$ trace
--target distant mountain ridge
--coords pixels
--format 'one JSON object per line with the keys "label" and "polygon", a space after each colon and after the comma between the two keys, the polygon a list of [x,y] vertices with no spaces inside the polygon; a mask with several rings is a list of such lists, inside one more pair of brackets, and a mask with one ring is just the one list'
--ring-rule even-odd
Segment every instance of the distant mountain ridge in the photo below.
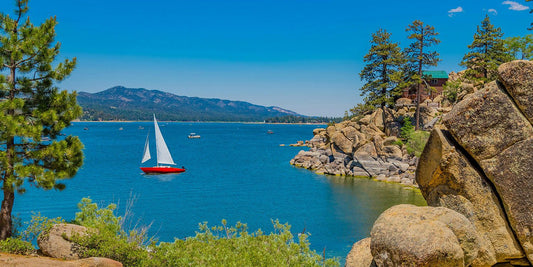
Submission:
{"label": "distant mountain ridge", "polygon": [[152,114],[156,114],[159,120],[178,121],[237,121],[250,122],[263,121],[268,118],[280,116],[292,115],[301,116],[295,112],[274,106],[268,107],[257,105],[242,101],[235,101],[212,98],[205,98],[181,96],[157,90],[149,90],[142,88],[128,88],[121,86],[116,86],[109,89],[96,93],[79,92],[77,99],[79,104],[84,110],[81,120],[152,120]]}

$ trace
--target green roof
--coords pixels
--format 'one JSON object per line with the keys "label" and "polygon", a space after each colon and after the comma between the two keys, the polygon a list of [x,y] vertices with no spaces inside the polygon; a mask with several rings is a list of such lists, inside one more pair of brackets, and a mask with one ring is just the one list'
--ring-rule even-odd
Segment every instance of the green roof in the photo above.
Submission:
{"label": "green roof", "polygon": [[442,78],[444,79],[448,79],[448,75],[446,71],[423,71],[423,75],[426,76],[426,75],[432,77],[430,78],[438,79]]}

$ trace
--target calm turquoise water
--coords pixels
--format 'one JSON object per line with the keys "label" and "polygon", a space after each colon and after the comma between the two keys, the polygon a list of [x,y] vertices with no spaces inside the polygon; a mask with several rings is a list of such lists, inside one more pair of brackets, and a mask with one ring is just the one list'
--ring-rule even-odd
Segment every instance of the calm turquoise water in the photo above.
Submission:
{"label": "calm turquoise water", "polygon": [[[143,175],[139,168],[146,136],[150,130],[150,137],[154,136],[152,123],[88,123],[78,122],[66,130],[67,134],[78,135],[85,146],[85,163],[76,176],[66,182],[67,188],[61,192],[29,188],[26,194],[16,196],[14,214],[28,222],[32,211],[40,211],[43,216],[72,219],[77,209],[76,204],[84,197],[91,197],[94,202],[104,205],[115,203],[119,204],[118,215],[123,214],[128,200],[134,199],[132,224],[147,225],[151,223],[150,234],[164,241],[193,236],[198,229],[198,223],[206,221],[211,225],[219,225],[223,218],[233,225],[238,221],[248,224],[250,231],[261,229],[268,232],[272,231],[271,218],[290,223],[295,234],[304,229],[311,234],[312,248],[320,252],[325,248],[328,256],[345,257],[354,242],[369,235],[372,224],[379,214],[390,206],[402,203],[426,204],[420,194],[398,185],[376,182],[365,179],[347,179],[317,175],[309,171],[293,167],[288,161],[303,148],[280,146],[311,138],[314,125],[280,125],[221,123],[160,123],[161,130],[176,163],[187,168],[186,173],[166,175]],[[201,135],[202,139],[187,139],[189,132],[195,132]],[[151,139],[152,157],[155,158],[155,145]],[[266,134],[271,129],[275,134]]]}

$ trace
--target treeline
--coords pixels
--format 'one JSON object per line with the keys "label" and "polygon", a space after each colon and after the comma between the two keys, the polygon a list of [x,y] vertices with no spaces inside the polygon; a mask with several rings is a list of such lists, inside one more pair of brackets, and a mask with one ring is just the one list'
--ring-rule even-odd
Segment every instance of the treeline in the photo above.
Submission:
{"label": "treeline", "polygon": [[285,116],[281,116],[277,117],[269,118],[264,121],[267,123],[330,123],[334,122],[337,123],[342,121],[342,118],[338,117],[314,117],[300,116],[289,115]]}
{"label": "treeline", "polygon": [[83,106],[83,114],[79,119],[83,121],[149,121],[153,120],[153,114],[157,114],[157,119],[163,121],[192,122],[200,121],[201,122],[208,122],[212,121],[221,122],[260,122],[264,120],[264,116],[246,113],[240,114],[212,113],[208,113],[170,112],[160,109],[155,110],[139,108],[140,109],[132,109],[128,108],[114,109],[108,107],[102,106],[94,108],[85,106]]}
{"label": "treeline", "polygon": [[[423,71],[431,67],[436,67],[440,61],[439,54],[434,47],[439,44],[438,33],[435,28],[419,20],[415,21],[406,27],[407,37],[411,42],[408,46],[402,49],[398,42],[391,41],[391,34],[384,29],[380,29],[371,36],[371,47],[369,51],[364,57],[365,66],[359,75],[364,84],[360,90],[361,94],[364,98],[364,103],[358,105],[346,112],[345,119],[359,116],[379,107],[392,106],[401,95],[404,89],[414,90],[417,96],[415,101],[417,105],[415,117],[415,128],[418,129],[419,123],[419,109],[421,90],[433,90],[429,84],[431,77],[423,76]],[[533,59],[533,35],[503,38],[503,33],[499,27],[495,27],[490,21],[490,17],[486,15],[474,34],[472,43],[467,46],[468,50],[459,65],[467,68],[462,79],[467,79],[473,84],[482,84],[495,79],[497,67],[503,63],[517,59]],[[449,84],[444,86],[445,90],[456,90],[461,81]],[[455,92],[445,92],[446,97],[453,96]]]}

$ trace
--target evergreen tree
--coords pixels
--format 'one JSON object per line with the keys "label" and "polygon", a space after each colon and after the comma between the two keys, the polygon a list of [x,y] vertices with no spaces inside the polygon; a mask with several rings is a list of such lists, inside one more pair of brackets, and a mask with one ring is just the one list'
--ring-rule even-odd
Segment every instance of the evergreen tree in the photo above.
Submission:
{"label": "evergreen tree", "polygon": [[398,44],[390,41],[390,34],[385,30],[381,29],[372,34],[371,47],[367,55],[365,55],[364,60],[367,64],[361,72],[360,79],[367,82],[361,89],[361,95],[366,96],[365,100],[366,104],[383,107],[394,104],[395,97],[401,94],[400,88],[397,86],[401,78],[401,67],[406,61]]}
{"label": "evergreen tree", "polygon": [[496,71],[499,65],[508,61],[512,58],[505,47],[504,40],[502,39],[503,33],[500,28],[496,28],[490,23],[490,19],[487,14],[485,18],[477,28],[472,44],[467,47],[471,50],[463,57],[461,65],[467,67],[466,74],[470,79],[488,81],[495,79],[497,74]]}
{"label": "evergreen tree", "polygon": [[521,37],[509,37],[504,40],[505,49],[513,59],[519,59],[523,60],[525,59],[529,60],[533,59],[533,34],[529,34]]}
{"label": "evergreen tree", "polygon": [[440,40],[436,37],[438,34],[432,26],[426,25],[421,21],[415,20],[412,24],[407,27],[406,31],[411,34],[407,37],[413,41],[405,51],[408,59],[408,62],[406,67],[408,79],[412,83],[416,84],[417,89],[416,108],[416,122],[415,129],[418,130],[420,122],[420,106],[421,98],[420,96],[421,84],[423,80],[422,72],[424,68],[431,66],[436,66],[440,60],[439,55],[436,51],[430,51],[429,47],[439,44]]}
{"label": "evergreen tree", "polygon": [[58,180],[73,177],[82,163],[83,158],[82,149],[83,145],[77,137],[60,137],[61,130],[70,125],[71,121],[81,115],[81,109],[76,102],[76,94],[60,90],[54,85],[68,76],[75,67],[75,59],[55,64],[54,61],[59,52],[60,44],[54,43],[56,20],[53,16],[39,26],[34,26],[26,16],[28,9],[27,0],[16,0],[15,17],[0,13],[0,178],[2,183],[3,199],[0,212],[0,239],[6,239],[12,235],[12,223],[11,214],[16,192],[24,193],[24,181],[37,188],[62,190],[65,186]]}

